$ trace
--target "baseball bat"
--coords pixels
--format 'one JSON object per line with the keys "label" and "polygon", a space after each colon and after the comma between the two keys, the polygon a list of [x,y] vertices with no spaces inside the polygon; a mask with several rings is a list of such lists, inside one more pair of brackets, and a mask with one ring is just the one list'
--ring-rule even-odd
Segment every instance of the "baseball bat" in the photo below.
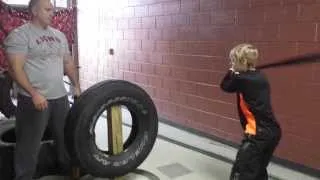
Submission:
{"label": "baseball bat", "polygon": [[303,64],[312,63],[319,61],[320,61],[320,53],[307,53],[309,54],[305,54],[292,57],[284,59],[285,60],[276,61],[278,62],[269,63],[257,66],[256,69],[264,69],[278,67],[293,65]]}

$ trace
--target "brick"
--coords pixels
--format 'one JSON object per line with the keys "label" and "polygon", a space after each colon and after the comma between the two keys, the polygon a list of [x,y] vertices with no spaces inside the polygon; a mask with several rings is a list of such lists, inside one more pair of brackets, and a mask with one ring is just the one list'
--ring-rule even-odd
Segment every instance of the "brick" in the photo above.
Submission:
{"label": "brick", "polygon": [[153,74],[151,75],[155,74],[155,65],[151,64],[141,64],[141,72],[147,74]]}
{"label": "brick", "polygon": [[153,16],[162,15],[163,13],[163,4],[159,3],[161,4],[155,4],[149,5],[149,7],[148,12],[149,16]]}
{"label": "brick", "polygon": [[157,88],[156,89],[156,93],[155,97],[162,100],[170,100],[171,96],[170,98],[170,93],[169,89]]}
{"label": "brick", "polygon": [[179,88],[180,92],[188,94],[196,94],[196,84],[193,82],[180,81]]}
{"label": "brick", "polygon": [[282,0],[284,5],[292,4],[296,4],[300,3],[301,4],[313,3],[317,0]]}
{"label": "brick", "polygon": [[205,55],[220,56],[225,57],[226,53],[226,46],[224,43],[214,42],[190,42],[189,45],[190,50],[193,54],[194,55]]}
{"label": "brick", "polygon": [[135,33],[135,39],[140,40],[148,40],[149,38],[149,30],[141,29],[136,29],[134,33]]}
{"label": "brick", "polygon": [[133,30],[126,30],[125,32],[124,30],[124,35],[123,35],[125,40],[134,40],[135,38],[135,31]]}
{"label": "brick", "polygon": [[295,118],[291,118],[286,121],[283,121],[285,120],[281,119],[282,122],[286,122],[285,123],[286,131],[291,134],[295,134],[308,140],[313,139],[313,137],[316,137],[318,133],[317,129],[319,129],[320,125],[319,123],[314,123],[313,119],[316,121],[317,118],[309,119],[308,118],[308,123],[302,123],[300,122],[300,118],[294,119]]}
{"label": "brick", "polygon": [[159,28],[168,27],[172,25],[172,20],[171,16],[157,16],[156,19],[156,27]]}
{"label": "brick", "polygon": [[121,48],[121,50],[126,49],[128,49],[129,46],[127,45],[129,45],[128,40],[118,40],[116,43],[116,48],[120,50]]}
{"label": "brick", "polygon": [[149,53],[141,52],[137,53],[136,52],[135,59],[137,61],[146,62],[150,62],[150,57]]}
{"label": "brick", "polygon": [[220,118],[222,119],[217,119],[217,127],[221,130],[222,130],[227,133],[230,133],[241,132],[241,125],[239,121],[228,119],[224,119]]}
{"label": "brick", "polygon": [[173,91],[178,91],[179,89],[179,85],[180,81],[175,79],[164,78],[163,81],[162,87],[165,89]]}
{"label": "brick", "polygon": [[232,9],[236,8],[240,9],[249,8],[250,6],[250,0],[243,0],[239,1],[231,0],[223,0],[223,8],[228,8]]}
{"label": "brick", "polygon": [[195,14],[191,14],[190,17],[190,24],[193,25],[207,25],[211,24],[211,13],[193,13]]}
{"label": "brick", "polygon": [[147,94],[153,98],[154,100],[153,96],[154,98],[155,94],[156,89],[152,87],[143,85],[139,85],[147,92]]}
{"label": "brick", "polygon": [[305,42],[299,42],[298,44],[297,42],[298,54],[300,54],[313,53],[319,51],[320,46],[317,42],[311,43],[313,42],[308,43],[310,42],[303,43]]}
{"label": "brick", "polygon": [[168,114],[169,115],[170,115],[174,117],[176,116],[177,109],[177,105],[170,103],[166,103],[166,104],[164,108],[164,112]]}
{"label": "brick", "polygon": [[173,78],[183,80],[188,80],[188,69],[177,68],[173,68],[172,66],[171,70],[171,74]]}
{"label": "brick", "polygon": [[130,6],[134,6],[141,5],[142,1],[141,3],[141,0],[128,0],[128,5]]}
{"label": "brick", "polygon": [[141,72],[141,65],[136,63],[129,63],[129,70],[133,72]]}
{"label": "brick", "polygon": [[280,24],[280,40],[285,41],[292,41],[294,42],[298,41],[303,42],[307,42],[316,41],[316,24],[310,23],[292,23],[288,24]]}
{"label": "brick", "polygon": [[191,25],[189,26],[182,26],[178,28],[178,39],[183,40],[197,40],[199,39],[199,35],[198,28],[199,27]]}
{"label": "brick", "polygon": [[287,6],[281,7],[283,6],[277,6],[265,7],[265,22],[270,23],[283,23],[296,22],[298,17],[298,6],[296,5],[289,5],[291,6]]}
{"label": "brick", "polygon": [[124,71],[124,80],[125,80],[133,82],[135,81],[135,73],[129,72]]}
{"label": "brick", "polygon": [[112,68],[114,70],[119,70],[119,62],[115,61],[116,62],[112,62],[110,68]]}
{"label": "brick", "polygon": [[189,107],[197,109],[208,112],[209,110],[210,112],[210,104],[208,100],[206,99],[195,96],[189,95],[187,98],[187,104]]}
{"label": "brick", "polygon": [[141,50],[142,48],[142,41],[140,40],[131,40],[129,41],[129,45],[128,49],[131,50]]}
{"label": "brick", "polygon": [[[319,65],[320,67],[319,63],[315,63],[313,64],[312,77],[312,82],[315,83],[320,83],[320,79],[319,75],[320,71]],[[313,90],[318,88],[316,88],[312,89],[312,91],[315,91]],[[314,94],[318,94],[316,93],[310,93],[314,95]]]}
{"label": "brick", "polygon": [[194,119],[197,120],[192,122],[194,122],[202,124],[208,126],[215,128],[217,127],[217,119],[221,119],[222,118],[215,115],[215,114],[204,112],[199,111],[198,115],[199,116]]}
{"label": "brick", "polygon": [[162,77],[154,76],[148,76],[148,83],[149,85],[154,87],[157,88],[161,88],[163,83],[163,79]]}
{"label": "brick", "polygon": [[178,61],[174,65],[178,66],[182,66],[188,68],[192,67],[195,70],[212,70],[212,68],[214,64],[214,60],[211,60],[213,59],[209,57],[195,56],[177,56],[179,57],[174,60]]}
{"label": "brick", "polygon": [[104,24],[107,29],[116,29],[117,27],[117,20],[113,19],[109,18],[111,19],[106,19],[104,20]]}
{"label": "brick", "polygon": [[171,70],[168,66],[156,65],[155,69],[155,73],[158,75],[163,76],[168,76],[166,77],[171,76]]}
{"label": "brick", "polygon": [[142,27],[142,19],[140,18],[130,18],[129,21],[129,28],[134,29],[138,29]]}
{"label": "brick", "polygon": [[156,106],[156,109],[160,112],[158,113],[163,112],[164,106],[164,101],[163,101],[159,99],[154,98],[154,102]]}
{"label": "brick", "polygon": [[132,7],[125,7],[127,8],[123,8],[122,13],[122,17],[133,17],[134,15],[134,8]]}
{"label": "brick", "polygon": [[214,85],[218,86],[225,75],[225,72],[213,72],[209,75],[211,75],[210,78],[210,82]]}
{"label": "brick", "polygon": [[163,3],[163,10],[164,14],[178,14],[180,11],[180,1],[171,1]]}
{"label": "brick", "polygon": [[188,119],[191,117],[188,117],[186,112],[187,112],[185,108],[186,107],[178,106],[177,105],[176,113],[177,121],[182,124],[186,125],[190,120]]}
{"label": "brick", "polygon": [[139,17],[144,17],[148,15],[148,6],[136,6],[138,7],[134,7],[134,16]]}
{"label": "brick", "polygon": [[151,52],[155,51],[155,41],[153,40],[143,40],[142,43],[142,50],[144,51]]}
{"label": "brick", "polygon": [[235,24],[236,22],[236,11],[234,10],[217,10],[213,12],[211,18],[211,23],[214,24],[220,25],[231,24]]}
{"label": "brick", "polygon": [[316,21],[320,20],[320,16],[319,12],[320,4],[303,4],[302,6],[301,4],[300,12],[300,16],[299,14],[298,20],[303,21]]}
{"label": "brick", "polygon": [[220,9],[222,6],[222,0],[200,0],[200,10],[201,12],[215,9]]}
{"label": "brick", "polygon": [[223,58],[219,57],[211,57],[210,60],[211,60],[213,64],[214,65],[210,66],[210,68],[212,71],[221,72],[225,72],[229,67],[229,59],[226,59],[224,56]]}
{"label": "brick", "polygon": [[162,54],[156,53],[150,53],[150,62],[154,64],[162,64]]}
{"label": "brick", "polygon": [[281,5],[282,3],[282,1],[276,0],[267,0],[269,1],[261,0],[251,0],[251,7],[263,6],[265,7],[269,6],[276,7]]}
{"label": "brick", "polygon": [[113,33],[113,38],[116,39],[123,40],[124,38],[124,31],[116,30],[114,30]]}
{"label": "brick", "polygon": [[284,138],[283,142],[285,140],[290,140],[288,146],[289,144],[288,150],[289,148],[292,154],[292,156],[291,157],[293,161],[298,162],[304,162],[307,155],[317,159],[319,159],[319,155],[317,151],[314,151],[318,148],[307,148],[314,145],[313,144],[310,140],[307,140],[296,135],[288,133],[286,133],[283,138]]}
{"label": "brick", "polygon": [[[205,98],[196,97],[192,97],[193,98],[188,99],[188,105],[200,110],[208,112],[214,113],[220,116],[224,116],[230,118],[237,118],[238,114],[237,115],[237,110],[235,106],[229,104],[225,104],[217,101],[212,100],[212,101]],[[192,96],[188,96],[190,97]]]}
{"label": "brick", "polygon": [[156,44],[156,50],[157,52],[168,53],[172,52],[174,49],[174,44],[172,42],[168,41],[157,41]]}
{"label": "brick", "polygon": [[[163,55],[163,64],[173,66],[182,66],[182,67],[184,66],[183,61],[181,57],[181,56],[173,54],[165,54],[167,55]],[[185,57],[184,55],[183,57]]]}
{"label": "brick", "polygon": [[277,61],[283,59],[281,58],[291,57],[297,55],[297,48],[296,43],[289,43],[271,42],[269,43],[262,43],[264,44],[257,43],[255,44],[259,50],[260,58],[261,59],[265,60],[264,61],[263,63],[268,63]]}
{"label": "brick", "polygon": [[[173,103],[182,104],[180,105],[185,105],[187,102],[187,95],[177,91],[171,90],[173,91],[170,91],[170,96]],[[169,85],[170,90],[171,88],[172,86]]]}
{"label": "brick", "polygon": [[250,9],[244,10],[242,9],[238,11],[238,24],[242,24],[246,25],[253,24],[259,24],[263,22],[264,22],[264,8],[252,8],[254,9]]}
{"label": "brick", "polygon": [[219,95],[218,91],[220,91],[220,89],[215,86],[203,84],[197,84],[196,87],[197,87],[197,91],[196,95],[200,96],[201,97],[212,99],[216,99],[215,100],[219,99]]}
{"label": "brick", "polygon": [[189,24],[189,15],[185,14],[181,14],[177,15],[172,15],[172,25],[176,26],[185,25]]}
{"label": "brick", "polygon": [[181,1],[181,12],[185,13],[192,12],[199,12],[200,10],[200,0],[185,0]]}
{"label": "brick", "polygon": [[119,19],[118,22],[117,28],[120,29],[128,29],[129,25],[129,23],[128,19]]}
{"label": "brick", "polygon": [[130,62],[135,61],[135,56],[136,56],[135,52],[124,52],[122,59],[119,60],[122,61],[126,60]]}
{"label": "brick", "polygon": [[179,29],[177,28],[165,28],[164,30],[163,28],[162,34],[163,32],[162,36],[162,40],[178,40],[179,38]]}
{"label": "brick", "polygon": [[161,40],[162,38],[162,29],[151,29],[150,32],[150,39],[153,40]]}
{"label": "brick", "polygon": [[248,41],[278,41],[280,37],[279,36],[280,30],[279,25],[275,24],[268,24],[268,25],[250,26],[246,26],[244,27],[245,31],[245,39]]}
{"label": "brick", "polygon": [[192,53],[190,46],[190,42],[186,41],[175,41],[174,44],[174,51],[176,54],[180,54],[191,55]]}
{"label": "brick", "polygon": [[177,111],[177,116],[183,118],[181,119],[185,119],[188,123],[189,122],[197,117],[198,117],[199,111],[193,110],[195,109],[188,108],[184,106],[178,106]]}
{"label": "brick", "polygon": [[236,105],[231,104],[227,103],[217,102],[212,102],[211,108],[211,112],[216,113],[223,116],[234,119],[238,119],[239,117],[238,113],[238,109],[237,109]]}
{"label": "brick", "polygon": [[234,104],[236,104],[236,98],[234,94],[226,93],[221,90],[220,88],[221,87],[217,88],[216,93],[219,98],[219,100],[225,103]]}
{"label": "brick", "polygon": [[243,28],[239,26],[221,26],[213,25],[211,26],[200,26],[199,29],[199,38],[204,39],[202,40],[207,40],[226,41],[226,40],[233,41],[244,41],[244,28]]}
{"label": "brick", "polygon": [[136,75],[135,73],[135,82],[145,85],[148,85],[148,76],[141,74],[137,73]]}
{"label": "brick", "polygon": [[206,132],[207,132],[212,135],[216,137],[222,138],[226,140],[229,140],[229,134],[221,130],[220,130],[217,128],[209,126],[206,124],[202,124],[201,122],[201,124],[194,122],[192,122],[192,127],[201,131]]}
{"label": "brick", "polygon": [[119,79],[123,80],[124,78],[124,72],[122,71],[118,71],[114,73],[114,77],[115,79]]}
{"label": "brick", "polygon": [[143,29],[148,28],[155,28],[156,26],[156,21],[155,17],[142,17],[142,28],[145,28]]}

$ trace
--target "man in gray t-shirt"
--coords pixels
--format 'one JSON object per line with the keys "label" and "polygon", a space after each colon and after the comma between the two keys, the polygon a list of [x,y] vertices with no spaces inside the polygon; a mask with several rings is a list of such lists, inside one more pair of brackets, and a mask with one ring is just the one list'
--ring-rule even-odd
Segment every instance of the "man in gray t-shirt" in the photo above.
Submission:
{"label": "man in gray t-shirt", "polygon": [[[5,41],[6,48],[6,52],[12,54],[24,54],[25,56],[24,70],[31,85],[41,94],[47,99],[56,99],[66,95],[67,93],[63,83],[64,70],[63,63],[65,55],[69,55],[69,53],[67,41],[63,33],[48,26],[46,29],[38,28],[31,23],[27,23],[12,31]],[[26,96],[31,96],[30,92],[20,87],[19,88],[18,92]]]}
{"label": "man in gray t-shirt", "polygon": [[69,110],[69,104],[67,96],[67,92],[64,86],[63,77],[65,73],[70,79],[75,88],[75,96],[80,96],[80,86],[76,74],[76,70],[68,49],[68,44],[65,35],[61,32],[49,26],[53,16],[53,7],[50,0],[30,0],[29,7],[32,17],[31,22],[18,27],[9,34],[4,43],[6,48],[6,53],[9,61],[10,73],[17,84],[19,89],[17,113],[16,118],[16,137],[17,139],[15,153],[15,168],[16,180],[31,180],[34,175],[36,167],[38,154],[40,149],[40,141],[48,125],[57,144],[58,159],[62,169],[69,170],[69,166],[68,157],[65,151],[64,140],[64,129],[65,119]]}

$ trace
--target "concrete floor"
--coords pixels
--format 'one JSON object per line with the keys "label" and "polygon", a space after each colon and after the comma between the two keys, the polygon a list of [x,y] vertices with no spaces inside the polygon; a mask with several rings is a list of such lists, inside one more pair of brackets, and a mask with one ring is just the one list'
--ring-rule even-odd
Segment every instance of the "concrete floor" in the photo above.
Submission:
{"label": "concrete floor", "polygon": [[[227,180],[232,166],[231,162],[234,160],[237,151],[238,150],[207,138],[201,137],[162,123],[159,123],[159,135],[152,151],[146,160],[138,167],[137,171],[130,173],[122,178],[122,180],[204,180]],[[315,180],[317,179],[281,166],[271,163],[268,168],[270,176],[270,180],[276,179],[291,180]],[[101,116],[95,131],[97,137],[96,144],[102,149],[107,149],[107,129],[106,120]],[[123,127],[123,137],[127,138],[130,131],[131,118],[129,113],[124,109],[122,114],[125,124]],[[71,179],[68,177],[48,176],[40,178],[39,180],[60,180]],[[80,179],[83,180],[102,180],[104,179],[86,176]]]}

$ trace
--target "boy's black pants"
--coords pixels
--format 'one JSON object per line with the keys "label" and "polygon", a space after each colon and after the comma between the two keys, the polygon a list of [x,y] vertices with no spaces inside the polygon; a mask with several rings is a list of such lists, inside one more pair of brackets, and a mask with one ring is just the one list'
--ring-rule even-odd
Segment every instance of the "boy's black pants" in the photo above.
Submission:
{"label": "boy's black pants", "polygon": [[273,153],[277,146],[280,140],[281,136],[281,130],[279,126],[273,127],[271,131],[269,131],[273,133],[265,133],[254,135],[250,135],[246,134],[243,140],[236,157],[236,161],[235,161],[231,171],[230,180],[267,180],[268,178],[267,167],[272,157]]}

